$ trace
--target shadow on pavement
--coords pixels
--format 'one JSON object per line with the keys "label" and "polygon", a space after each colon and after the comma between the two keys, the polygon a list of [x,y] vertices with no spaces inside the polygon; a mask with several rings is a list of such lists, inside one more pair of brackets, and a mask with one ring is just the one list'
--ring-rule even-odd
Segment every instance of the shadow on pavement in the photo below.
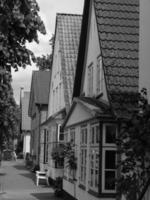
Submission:
{"label": "shadow on pavement", "polygon": [[18,174],[27,178],[30,178],[34,183],[35,181],[35,174],[27,173],[21,173],[23,174]]}
{"label": "shadow on pavement", "polygon": [[24,165],[14,165],[13,167],[17,169],[18,170],[26,170],[27,172],[27,170]]}
{"label": "shadow on pavement", "polygon": [[29,194],[37,198],[37,200],[63,200],[63,198],[59,198],[55,196],[54,197],[54,193],[33,193]]}
{"label": "shadow on pavement", "polygon": [[5,176],[7,174],[5,173],[0,173],[0,176]]}

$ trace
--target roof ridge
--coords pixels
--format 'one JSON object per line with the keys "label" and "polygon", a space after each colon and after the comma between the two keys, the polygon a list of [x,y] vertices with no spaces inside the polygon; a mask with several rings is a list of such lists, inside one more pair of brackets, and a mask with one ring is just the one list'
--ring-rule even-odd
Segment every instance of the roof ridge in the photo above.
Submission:
{"label": "roof ridge", "polygon": [[82,14],[69,13],[56,13],[57,17],[58,15],[71,16],[82,16]]}

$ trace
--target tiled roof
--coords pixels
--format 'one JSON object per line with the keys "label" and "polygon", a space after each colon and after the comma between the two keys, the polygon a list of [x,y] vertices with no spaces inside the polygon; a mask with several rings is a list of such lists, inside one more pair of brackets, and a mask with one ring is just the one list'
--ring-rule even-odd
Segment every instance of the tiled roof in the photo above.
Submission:
{"label": "tiled roof", "polygon": [[123,116],[128,115],[126,108],[130,108],[135,102],[135,97],[138,92],[139,63],[138,62],[139,54],[138,56],[139,42],[139,0],[94,0],[95,11],[97,23],[98,31],[103,62],[103,67],[105,75],[107,88],[111,103],[113,107],[115,114],[119,117]]}
{"label": "tiled roof", "polygon": [[28,112],[29,116],[31,116],[32,110],[34,105],[32,104],[40,104],[47,105],[48,103],[49,92],[50,76],[50,71],[33,71],[32,76],[31,89],[30,94],[29,107]]}
{"label": "tiled roof", "polygon": [[50,71],[34,71],[33,74],[33,80],[34,96],[34,102],[37,104],[48,104],[49,91],[50,77]]}
{"label": "tiled roof", "polygon": [[81,26],[82,16],[80,15],[68,14],[64,14],[58,13],[57,16],[56,21],[57,19],[57,28],[59,37],[60,45],[61,56],[62,72],[64,74],[62,74],[64,86],[65,100],[67,110],[68,110],[71,104],[73,88],[75,72],[77,59],[78,49],[80,36]]}

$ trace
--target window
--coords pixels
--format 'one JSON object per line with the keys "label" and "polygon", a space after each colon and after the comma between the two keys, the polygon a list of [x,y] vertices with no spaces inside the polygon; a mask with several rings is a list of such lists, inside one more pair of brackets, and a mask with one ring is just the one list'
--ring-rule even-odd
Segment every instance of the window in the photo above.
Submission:
{"label": "window", "polygon": [[99,128],[99,124],[92,124],[91,127],[90,139],[90,143],[91,145],[95,145],[99,144],[99,134],[100,136]]}
{"label": "window", "polygon": [[96,86],[97,84],[97,94],[101,94],[99,93],[103,92],[103,78],[104,80],[103,76],[102,63],[102,58],[100,55],[97,59],[97,79],[96,84],[97,82]]}
{"label": "window", "polygon": [[56,93],[55,102],[54,102],[56,106],[56,112],[58,109],[58,100],[59,102],[58,93],[58,87],[56,87]]}
{"label": "window", "polygon": [[88,68],[88,90],[89,96],[92,96],[93,94],[93,64],[91,64]]}
{"label": "window", "polygon": [[96,148],[91,148],[90,151],[90,178],[89,185],[91,189],[97,192],[98,192],[99,180],[99,151],[98,147]]}
{"label": "window", "polygon": [[116,191],[115,179],[116,177],[116,165],[117,161],[116,150],[116,146],[115,141],[117,133],[117,128],[115,124],[106,124],[104,125],[103,134],[103,144],[102,155],[104,159],[103,158],[102,175],[102,191],[106,193],[115,193]]}
{"label": "window", "polygon": [[64,141],[66,144],[69,140],[68,139],[68,130],[65,130],[64,135]]}
{"label": "window", "polygon": [[87,161],[86,163],[87,155],[87,126],[82,126],[80,132],[80,136],[81,140],[79,141],[81,141],[80,146],[80,153],[81,151],[80,156],[80,184],[85,185],[86,181],[86,167]]}
{"label": "window", "polygon": [[70,129],[70,142],[74,144],[75,144],[75,128],[71,128],[73,129]]}
{"label": "window", "polygon": [[90,130],[90,173],[89,188],[94,191],[97,192],[98,192],[99,180],[99,137],[100,133],[99,124],[97,123],[93,124],[92,123]]}

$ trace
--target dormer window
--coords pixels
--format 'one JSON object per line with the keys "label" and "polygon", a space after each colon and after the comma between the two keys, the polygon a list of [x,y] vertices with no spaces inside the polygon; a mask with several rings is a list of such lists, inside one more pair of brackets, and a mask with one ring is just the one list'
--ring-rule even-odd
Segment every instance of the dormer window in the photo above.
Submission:
{"label": "dormer window", "polygon": [[89,96],[93,96],[93,63],[91,63],[88,68],[88,94]]}
{"label": "dormer window", "polygon": [[100,55],[97,59],[97,76],[96,85],[96,89],[97,95],[98,95],[103,92],[103,78],[102,63],[102,58]]}

